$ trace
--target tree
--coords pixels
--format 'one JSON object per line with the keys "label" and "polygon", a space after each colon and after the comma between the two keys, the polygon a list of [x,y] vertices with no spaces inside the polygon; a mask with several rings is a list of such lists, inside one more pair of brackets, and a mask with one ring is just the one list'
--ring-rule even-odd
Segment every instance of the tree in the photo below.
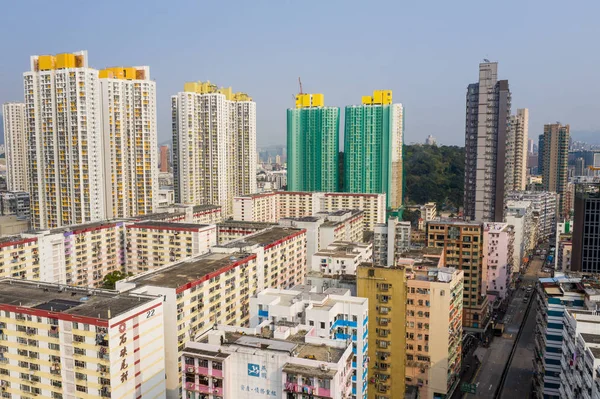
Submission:
{"label": "tree", "polygon": [[405,145],[403,159],[405,182],[405,188],[404,199],[405,203],[423,204],[430,201],[436,202],[438,209],[453,208],[459,208],[463,205],[464,185],[464,148],[453,146],[439,146]]}
{"label": "tree", "polygon": [[117,270],[110,273],[104,276],[103,281],[103,288],[108,289],[115,289],[116,283],[118,281],[124,279],[128,277],[133,276],[133,273],[125,273],[121,271]]}
{"label": "tree", "polygon": [[413,227],[417,226],[419,218],[421,217],[421,213],[420,210],[416,210],[406,209],[403,212],[402,217],[403,221],[409,221]]}

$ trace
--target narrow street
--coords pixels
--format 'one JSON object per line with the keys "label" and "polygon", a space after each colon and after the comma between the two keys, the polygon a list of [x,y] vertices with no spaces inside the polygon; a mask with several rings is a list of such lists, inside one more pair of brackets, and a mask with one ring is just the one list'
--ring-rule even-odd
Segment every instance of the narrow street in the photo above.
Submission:
{"label": "narrow street", "polygon": [[[494,338],[488,348],[478,347],[475,351],[475,355],[483,363],[471,381],[477,385],[477,394],[465,394],[462,398],[493,398],[509,358],[515,341],[528,307],[532,301],[522,302],[526,292],[519,288],[513,295],[503,320],[505,327],[503,336]],[[501,397],[514,398],[528,398],[530,386],[533,353],[531,352],[525,360],[513,361],[514,369],[510,369],[506,384],[507,389]],[[534,258],[522,279],[522,287],[531,284],[535,284],[543,264],[542,259]],[[519,341],[519,348],[528,351],[528,342],[533,345],[533,328],[535,324],[535,314],[534,309],[529,313],[528,322],[524,325],[531,328],[531,332],[526,339],[524,332]],[[515,378],[514,373],[523,373],[523,370],[517,370],[517,366],[527,369],[526,362],[530,362],[525,376],[521,376],[518,383],[514,381],[509,382],[509,378]],[[515,359],[520,355],[516,352]]]}

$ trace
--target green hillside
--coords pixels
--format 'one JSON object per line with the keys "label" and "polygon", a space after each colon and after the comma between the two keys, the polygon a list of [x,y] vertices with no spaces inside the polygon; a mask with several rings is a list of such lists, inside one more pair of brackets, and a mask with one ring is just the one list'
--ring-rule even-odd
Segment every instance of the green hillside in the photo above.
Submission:
{"label": "green hillside", "polygon": [[404,200],[405,204],[422,204],[432,201],[437,203],[439,209],[444,205],[458,208],[463,205],[464,169],[464,160],[465,152],[464,147],[450,146],[404,145],[404,161],[405,185]]}

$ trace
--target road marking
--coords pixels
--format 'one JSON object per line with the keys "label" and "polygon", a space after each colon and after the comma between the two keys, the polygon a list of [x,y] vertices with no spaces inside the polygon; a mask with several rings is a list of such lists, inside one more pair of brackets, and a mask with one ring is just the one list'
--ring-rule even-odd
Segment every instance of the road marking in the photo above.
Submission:
{"label": "road marking", "polygon": [[488,390],[491,390],[493,385],[491,383],[490,386]]}

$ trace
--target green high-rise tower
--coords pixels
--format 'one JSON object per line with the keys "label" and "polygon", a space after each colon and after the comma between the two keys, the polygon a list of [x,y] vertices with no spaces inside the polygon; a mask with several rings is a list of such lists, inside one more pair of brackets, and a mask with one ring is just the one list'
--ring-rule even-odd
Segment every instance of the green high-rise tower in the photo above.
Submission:
{"label": "green high-rise tower", "polygon": [[347,106],[345,110],[344,155],[344,190],[348,192],[363,193],[386,193],[387,209],[393,211],[397,210],[402,206],[403,184],[403,161],[402,157],[404,117],[402,104],[392,104],[392,90],[379,90],[374,92],[373,96],[363,96],[361,105]]}
{"label": "green high-rise tower", "polygon": [[334,192],[338,191],[339,123],[339,117],[340,111],[338,107],[325,107],[323,94],[299,94],[296,98],[296,109],[287,109],[287,191],[311,191]]}

